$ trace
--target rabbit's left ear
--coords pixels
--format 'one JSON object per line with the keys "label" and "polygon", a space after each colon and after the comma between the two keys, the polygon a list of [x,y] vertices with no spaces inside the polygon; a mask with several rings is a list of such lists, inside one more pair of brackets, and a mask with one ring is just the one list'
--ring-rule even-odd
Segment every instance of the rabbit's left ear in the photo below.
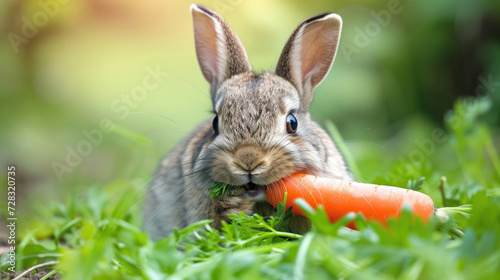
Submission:
{"label": "rabbit's left ear", "polygon": [[295,86],[299,93],[301,100],[301,110],[308,110],[313,98],[313,93],[314,89],[327,75],[333,63],[337,50],[341,32],[342,22],[341,17],[336,14],[330,13],[324,13],[304,20],[296,29],[291,36],[286,44],[278,62],[275,73],[291,82]]}
{"label": "rabbit's left ear", "polygon": [[211,89],[212,101],[214,98],[215,92],[222,82],[234,75],[252,70],[245,50],[239,38],[219,14],[201,5],[192,4],[190,8],[192,14],[194,31],[196,53],[200,67],[205,78],[211,85]]}

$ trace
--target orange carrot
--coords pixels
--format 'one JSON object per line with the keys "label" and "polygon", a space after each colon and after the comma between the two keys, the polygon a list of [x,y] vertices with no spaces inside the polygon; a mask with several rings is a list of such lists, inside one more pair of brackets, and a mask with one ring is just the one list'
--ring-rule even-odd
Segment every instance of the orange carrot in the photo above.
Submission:
{"label": "orange carrot", "polygon": [[[293,202],[298,198],[302,198],[315,209],[322,204],[331,222],[335,222],[350,212],[361,213],[369,220],[376,220],[385,224],[388,218],[393,217],[397,217],[401,214],[404,204],[409,204],[414,214],[422,218],[426,222],[434,212],[434,203],[430,197],[422,193],[411,190],[394,187],[353,182],[348,182],[324,178],[320,178],[312,175],[300,174],[296,174],[271,184],[266,190],[266,197],[269,203],[275,207],[277,206],[278,202],[283,200],[285,191],[287,194],[286,209],[293,205],[292,212],[301,215],[305,215],[301,209]],[[353,222],[347,226],[354,228]]]}

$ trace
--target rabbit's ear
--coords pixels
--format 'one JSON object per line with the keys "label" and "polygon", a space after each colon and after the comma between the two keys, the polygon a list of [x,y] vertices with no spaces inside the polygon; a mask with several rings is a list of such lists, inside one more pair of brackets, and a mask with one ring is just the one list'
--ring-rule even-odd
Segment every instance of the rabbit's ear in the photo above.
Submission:
{"label": "rabbit's ear", "polygon": [[336,54],[341,32],[342,20],[337,14],[325,13],[304,20],[295,30],[284,47],[276,68],[276,74],[290,81],[297,89],[301,98],[301,110],[308,110],[313,98],[313,93],[314,89],[327,75],[332,65]]}
{"label": "rabbit's ear", "polygon": [[197,4],[192,4],[190,8],[193,20],[196,53],[200,67],[205,78],[211,85],[212,91],[212,100],[219,85],[226,79],[234,75],[252,70],[245,50],[240,40],[220,15],[205,7]]}

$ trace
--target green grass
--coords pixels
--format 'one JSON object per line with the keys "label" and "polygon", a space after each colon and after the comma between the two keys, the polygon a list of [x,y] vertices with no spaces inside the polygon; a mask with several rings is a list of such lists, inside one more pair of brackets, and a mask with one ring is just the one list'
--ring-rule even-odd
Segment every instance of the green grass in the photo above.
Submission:
{"label": "green grass", "polygon": [[235,193],[235,189],[230,186],[226,183],[220,182],[216,182],[207,188],[210,190],[210,196],[215,200],[220,196],[229,194],[230,195],[234,195]]}
{"label": "green grass", "polygon": [[[145,190],[123,185],[123,189],[116,189],[116,183],[90,188],[85,194],[72,196],[66,202],[53,205],[48,215],[43,215],[24,236],[17,248],[17,270],[26,269],[37,264],[55,260],[59,262],[55,269],[64,279],[322,279],[500,279],[500,174],[498,154],[494,144],[494,133],[482,117],[491,109],[487,97],[456,102],[455,110],[446,116],[448,139],[439,149],[451,151],[446,157],[435,157],[411,163],[412,168],[405,168],[405,178],[401,180],[400,163],[395,164],[388,174],[378,177],[375,181],[422,191],[430,195],[439,207],[446,206],[451,218],[444,223],[433,217],[427,224],[411,218],[411,210],[406,209],[398,220],[389,220],[387,228],[352,213],[331,225],[322,209],[313,210],[304,201],[299,203],[312,222],[312,230],[304,235],[293,234],[286,231],[291,212],[280,206],[272,217],[264,217],[258,215],[248,216],[242,213],[231,216],[232,224],[224,223],[220,232],[210,227],[210,220],[201,221],[176,231],[164,239],[152,241],[140,227],[142,223],[140,204]],[[353,220],[359,231],[353,231],[343,226]],[[446,169],[451,163],[457,163],[455,169]],[[7,267],[2,256],[2,270]],[[447,170],[444,175],[439,166]]]}

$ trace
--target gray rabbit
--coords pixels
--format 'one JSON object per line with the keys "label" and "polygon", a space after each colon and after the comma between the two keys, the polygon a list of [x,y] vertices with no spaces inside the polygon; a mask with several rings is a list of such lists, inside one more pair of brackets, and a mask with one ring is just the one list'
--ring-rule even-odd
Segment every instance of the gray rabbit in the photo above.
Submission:
{"label": "gray rabbit", "polygon": [[[170,153],[163,159],[151,184],[145,205],[145,228],[154,239],[168,235],[175,227],[182,228],[194,222],[204,219],[213,219],[212,227],[219,228],[222,220],[228,221],[228,214],[242,211],[247,214],[258,213],[266,216],[272,214],[273,208],[265,199],[263,192],[267,185],[297,172],[302,172],[324,177],[346,180],[352,179],[343,159],[329,136],[311,117],[309,111],[315,88],[327,75],[334,60],[340,37],[342,21],[338,15],[330,13],[320,14],[304,20],[291,35],[282,52],[275,71],[258,74],[253,72],[241,41],[220,15],[205,7],[193,4],[191,10],[193,21],[196,52],[199,64],[204,77],[211,84],[211,97],[215,117],[202,123]],[[224,182],[237,187],[234,195],[222,196],[214,201],[209,195],[208,187],[215,182]],[[309,220],[300,216],[293,216],[289,226],[293,232],[302,233],[310,228]]]}

